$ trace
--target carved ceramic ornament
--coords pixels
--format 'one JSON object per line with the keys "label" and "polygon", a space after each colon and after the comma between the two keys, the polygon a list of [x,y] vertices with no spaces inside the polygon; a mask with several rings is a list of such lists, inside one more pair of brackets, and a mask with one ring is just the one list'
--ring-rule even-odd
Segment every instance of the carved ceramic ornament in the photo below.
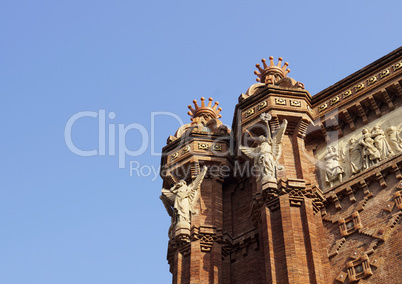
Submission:
{"label": "carved ceramic ornament", "polygon": [[373,167],[378,164],[394,156],[402,153],[402,115],[396,110],[356,130],[352,133],[348,135],[330,143],[325,147],[320,148],[317,152],[317,166],[320,172],[321,186],[324,190],[335,186],[345,180]]}
{"label": "carved ceramic ornament", "polygon": [[286,88],[301,89],[305,89],[304,84],[293,79],[286,75],[291,71],[287,68],[289,64],[286,62],[282,65],[283,58],[281,57],[278,58],[278,62],[276,65],[274,62],[274,57],[270,56],[269,59],[269,66],[264,58],[261,60],[263,64],[261,68],[260,64],[256,64],[258,71],[254,71],[254,74],[257,75],[256,81],[260,83],[258,83],[253,85],[247,90],[246,94],[242,94],[239,98],[239,101],[243,100],[250,96],[254,95],[258,88],[268,85],[274,85]]}

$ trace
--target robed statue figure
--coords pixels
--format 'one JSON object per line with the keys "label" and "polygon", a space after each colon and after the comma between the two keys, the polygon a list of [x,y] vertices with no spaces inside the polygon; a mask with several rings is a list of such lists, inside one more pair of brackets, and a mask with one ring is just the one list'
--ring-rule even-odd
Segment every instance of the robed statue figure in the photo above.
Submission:
{"label": "robed statue figure", "polygon": [[194,208],[198,200],[199,194],[199,188],[203,180],[207,170],[205,165],[200,173],[191,184],[187,185],[186,180],[181,180],[174,185],[169,189],[162,189],[160,198],[162,201],[168,213],[171,217],[171,225],[169,229],[169,236],[170,238],[174,237],[174,231],[181,228],[190,229],[191,221],[191,214],[195,214],[195,210]]}
{"label": "robed statue figure", "polygon": [[260,145],[255,148],[244,146],[239,146],[239,149],[250,158],[254,160],[254,165],[257,169],[258,175],[256,181],[261,181],[263,183],[267,181],[272,181],[276,182],[278,169],[282,169],[283,167],[279,165],[278,160],[281,154],[281,142],[286,130],[287,124],[288,123],[285,118],[280,128],[277,132],[274,138],[271,137],[271,133],[268,121],[272,118],[268,113],[263,113],[260,117],[262,121],[266,122],[267,133],[266,137],[262,135],[259,138]]}

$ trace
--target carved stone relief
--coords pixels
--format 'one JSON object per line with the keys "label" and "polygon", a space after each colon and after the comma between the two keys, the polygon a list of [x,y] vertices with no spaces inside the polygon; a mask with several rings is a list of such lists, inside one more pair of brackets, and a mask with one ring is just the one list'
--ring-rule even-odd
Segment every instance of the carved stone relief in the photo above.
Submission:
{"label": "carved stone relief", "polygon": [[340,164],[339,161],[340,160],[338,152],[334,146],[329,146],[327,149],[327,153],[324,157],[325,163],[325,181],[331,186],[329,187],[333,187],[333,183],[336,181],[342,182],[342,178],[344,173],[343,169]]}
{"label": "carved stone relief", "polygon": [[322,147],[317,150],[317,166],[320,172],[321,182],[322,189],[328,189],[357,174],[373,167],[379,163],[402,153],[402,117],[398,111],[394,111],[374,121],[363,128],[328,144],[327,147]]}

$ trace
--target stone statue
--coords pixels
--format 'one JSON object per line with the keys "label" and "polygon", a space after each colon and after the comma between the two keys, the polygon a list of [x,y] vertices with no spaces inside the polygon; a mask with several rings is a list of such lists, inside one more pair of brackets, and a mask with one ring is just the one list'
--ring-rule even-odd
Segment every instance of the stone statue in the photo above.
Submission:
{"label": "stone statue", "polygon": [[378,124],[373,127],[373,128],[371,132],[371,135],[374,140],[374,146],[379,150],[380,154],[380,160],[383,160],[388,158],[393,155],[393,152],[385,136],[383,131]]}
{"label": "stone statue", "polygon": [[380,161],[381,155],[380,151],[375,147],[374,142],[368,129],[367,128],[363,128],[362,132],[363,136],[360,140],[359,142],[362,146],[363,170],[364,168],[364,170],[369,168]]}
{"label": "stone statue", "polygon": [[390,126],[392,127],[387,128],[385,133],[386,135],[387,140],[391,148],[395,154],[398,154],[402,152],[402,140],[398,133],[398,131],[396,127],[394,126]]}
{"label": "stone statue", "polygon": [[325,180],[328,184],[329,182],[330,187],[333,187],[333,183],[336,181],[342,182],[342,179],[344,172],[343,168],[340,166],[339,161],[339,156],[338,152],[334,146],[330,146],[328,147],[327,148],[327,153],[324,157],[325,163]]}
{"label": "stone statue", "polygon": [[350,169],[350,175],[354,175],[358,173],[362,170],[363,166],[362,149],[362,145],[358,143],[357,139],[353,138],[352,138],[348,140],[346,151],[343,161]]}
{"label": "stone statue", "polygon": [[268,113],[263,113],[260,117],[262,121],[266,122],[267,132],[267,137],[263,136],[264,135],[259,136],[259,140],[260,144],[258,147],[254,148],[243,146],[239,146],[239,149],[254,161],[254,165],[258,170],[259,174],[257,178],[257,182],[261,180],[263,183],[267,181],[272,181],[276,182],[277,178],[277,173],[278,169],[282,169],[283,167],[279,165],[278,160],[281,154],[281,145],[282,139],[286,130],[288,120],[284,119],[282,124],[275,137],[271,139],[271,134],[269,125],[268,121],[272,118]]}
{"label": "stone statue", "polygon": [[168,213],[171,217],[171,225],[169,229],[169,236],[170,238],[174,237],[174,231],[181,228],[190,229],[191,221],[191,214],[195,214],[194,208],[198,200],[199,194],[198,190],[203,180],[207,170],[207,166],[204,166],[201,172],[189,186],[185,180],[181,180],[169,189],[162,189],[160,198],[162,201]]}

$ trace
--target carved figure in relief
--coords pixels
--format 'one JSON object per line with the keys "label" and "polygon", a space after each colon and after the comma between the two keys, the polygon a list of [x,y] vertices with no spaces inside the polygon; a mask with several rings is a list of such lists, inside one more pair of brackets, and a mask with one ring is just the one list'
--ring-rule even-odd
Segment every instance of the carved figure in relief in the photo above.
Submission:
{"label": "carved figure in relief", "polygon": [[380,160],[383,160],[390,157],[390,156],[394,154],[385,136],[383,131],[378,124],[373,127],[373,128],[371,132],[371,135],[374,140],[374,146],[379,150],[380,154]]}
{"label": "carved figure in relief", "polygon": [[385,133],[386,135],[387,140],[391,148],[395,154],[398,154],[402,152],[402,140],[399,135],[398,132],[397,128],[394,126],[390,126],[392,127],[387,128]]}
{"label": "carved figure in relief", "polygon": [[257,181],[262,181],[262,183],[269,181],[276,181],[277,175],[277,171],[283,167],[279,165],[278,160],[281,154],[281,147],[282,139],[286,130],[287,124],[287,120],[285,119],[282,124],[275,137],[271,139],[271,134],[269,125],[268,121],[272,118],[268,113],[263,113],[260,117],[262,121],[266,122],[267,132],[267,137],[261,135],[259,138],[260,145],[258,147],[254,148],[243,146],[239,146],[239,149],[250,158],[254,160],[254,166],[258,169],[259,175],[257,178]]}
{"label": "carved figure in relief", "polygon": [[191,221],[191,214],[195,214],[194,208],[198,200],[199,194],[199,188],[203,180],[207,170],[207,167],[204,166],[201,172],[189,186],[185,180],[181,180],[169,189],[162,189],[160,198],[162,201],[168,213],[171,217],[171,225],[169,229],[169,236],[170,238],[174,237],[174,229],[178,229],[183,228],[190,229]]}
{"label": "carved figure in relief", "polygon": [[339,162],[340,158],[338,152],[334,146],[330,146],[328,147],[327,148],[327,153],[324,157],[325,163],[325,180],[328,184],[329,182],[330,187],[333,187],[333,183],[336,181],[342,182],[344,171]]}
{"label": "carved figure in relief", "polygon": [[[345,147],[340,150],[339,152],[345,172],[342,176],[342,178],[353,176],[365,170],[370,168],[374,165],[393,156],[393,155],[402,153],[402,137],[401,135],[402,129],[394,126],[387,127],[385,131],[377,124],[371,129],[363,128],[360,138],[353,137],[347,140]],[[331,179],[326,171],[326,180],[329,184]],[[329,157],[330,150],[325,156],[325,157]],[[327,162],[327,158],[325,158],[326,164]]]}
{"label": "carved figure in relief", "polygon": [[357,139],[353,138],[352,138],[348,140],[346,151],[344,155],[343,161],[350,169],[350,175],[354,175],[358,173],[362,170],[363,165],[362,152],[362,145],[358,143]]}
{"label": "carved figure in relief", "polygon": [[374,144],[374,140],[371,138],[371,134],[367,128],[363,128],[362,132],[363,136],[360,140],[360,142],[359,142],[362,146],[363,170],[364,169],[366,169],[379,162],[381,157],[381,155],[380,151],[376,148]]}

